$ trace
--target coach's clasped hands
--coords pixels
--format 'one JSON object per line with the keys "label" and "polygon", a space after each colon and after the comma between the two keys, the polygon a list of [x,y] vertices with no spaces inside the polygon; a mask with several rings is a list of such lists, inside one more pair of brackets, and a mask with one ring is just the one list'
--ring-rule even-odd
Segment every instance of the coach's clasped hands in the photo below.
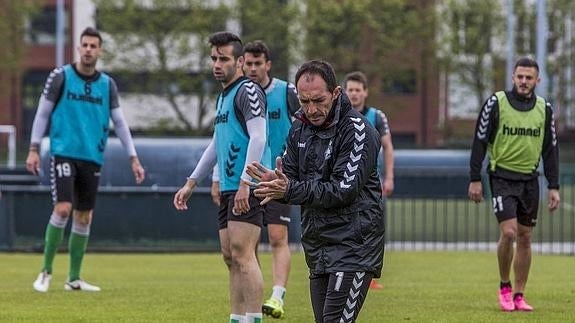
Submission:
{"label": "coach's clasped hands", "polygon": [[263,205],[274,199],[279,199],[283,198],[287,190],[289,180],[283,172],[281,158],[277,156],[276,161],[276,166],[275,170],[268,169],[259,162],[253,162],[247,166],[246,172],[254,181],[242,181],[254,188],[254,195],[259,198],[263,199],[259,205]]}

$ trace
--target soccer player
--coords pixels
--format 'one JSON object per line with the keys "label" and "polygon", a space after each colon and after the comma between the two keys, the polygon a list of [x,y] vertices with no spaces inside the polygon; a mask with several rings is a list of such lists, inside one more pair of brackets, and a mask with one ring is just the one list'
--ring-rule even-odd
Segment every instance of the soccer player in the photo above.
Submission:
{"label": "soccer player", "polygon": [[[553,111],[549,102],[535,94],[535,89],[540,80],[538,63],[532,59],[525,57],[516,62],[512,76],[513,88],[508,91],[500,91],[492,94],[482,107],[477,121],[470,160],[470,182],[467,196],[476,203],[483,201],[483,192],[480,172],[483,160],[487,151],[489,155],[488,173],[492,196],[493,209],[499,223],[500,235],[497,247],[497,255],[500,275],[499,304],[502,311],[532,311],[533,307],[526,302],[524,294],[531,263],[531,242],[532,232],[537,222],[539,199],[538,168],[541,156],[544,164],[543,170],[548,183],[548,209],[553,212],[558,206],[560,201],[558,177],[559,170],[557,141]],[[510,273],[512,264],[514,271],[514,288],[512,287]]]}
{"label": "soccer player", "polygon": [[229,32],[219,32],[209,36],[213,76],[221,83],[223,90],[217,100],[214,136],[194,170],[185,183],[174,196],[173,203],[177,210],[187,210],[186,204],[198,182],[208,175],[217,163],[219,168],[221,196],[219,203],[219,237],[224,260],[229,269],[231,313],[229,322],[261,322],[262,312],[263,279],[256,255],[256,246],[260,237],[264,209],[257,198],[251,194],[249,185],[240,180],[251,180],[244,167],[251,161],[264,161],[267,165],[269,158],[269,149],[266,154],[267,120],[266,100],[264,91],[258,84],[243,76],[242,67],[244,62],[242,42],[238,36]]}
{"label": "soccer player", "polygon": [[355,110],[337,82],[334,70],[328,62],[314,60],[304,63],[296,73],[295,80],[301,107],[289,132],[286,151],[282,158],[277,161],[275,172],[256,162],[248,165],[248,173],[256,180],[254,194],[262,199],[264,204],[273,199],[302,206],[302,244],[309,271],[311,301],[316,322],[355,322],[369,289],[370,281],[381,274],[384,246],[384,208],[380,182],[377,169],[377,158],[380,148],[380,136],[374,128],[367,125],[359,112]]}
{"label": "soccer player", "polygon": [[99,181],[100,171],[103,161],[103,155],[108,136],[110,118],[113,122],[116,132],[131,159],[131,168],[137,183],[144,181],[145,173],[139,161],[128,126],[119,107],[118,92],[115,82],[110,76],[96,70],[96,64],[102,52],[102,38],[96,29],[89,27],[81,33],[79,49],[80,61],[57,68],[51,72],[46,82],[33,123],[30,148],[26,162],[26,169],[36,175],[40,168],[39,145],[49,123],[50,125],[50,138],[52,198],[54,205],[45,234],[44,262],[42,270],[33,284],[34,289],[40,292],[47,292],[52,278],[52,264],[58,248],[63,238],[63,233],[71,212],[73,216],[69,240],[70,266],[68,279],[64,285],[65,290],[100,291],[100,287],[85,282],[80,276],[81,267],[88,241]]}
{"label": "soccer player", "polygon": [[[380,110],[373,107],[367,107],[365,103],[368,96],[368,87],[366,75],[359,71],[355,71],[346,75],[344,79],[344,85],[345,91],[354,109],[355,109],[364,115],[371,125],[375,127],[379,134],[381,139],[381,144],[383,153],[384,169],[378,164],[378,169],[380,172],[380,176],[382,183],[382,189],[384,197],[388,197],[392,194],[394,187],[394,150],[388,120],[385,114]],[[375,279],[371,281],[370,288],[375,289],[382,289],[383,285],[379,284]]]}
{"label": "soccer player", "polygon": [[[263,41],[255,41],[244,46],[244,72],[248,77],[262,86],[266,93],[268,109],[268,122],[269,126],[268,141],[271,151],[271,159],[269,165],[275,165],[275,159],[284,153],[287,135],[291,126],[293,116],[300,107],[294,85],[285,81],[275,78],[270,78],[269,73],[271,66],[270,51]],[[288,228],[290,221],[290,206],[271,200],[265,207],[264,222],[268,230],[268,238],[273,255],[272,274],[273,284],[271,297],[265,301],[262,307],[263,313],[274,318],[283,318],[285,313],[283,307],[290,267],[291,258],[288,241]]]}
{"label": "soccer player", "polygon": [[[264,42],[258,40],[244,45],[244,61],[243,70],[245,75],[262,86],[266,94],[268,110],[268,144],[271,149],[271,156],[270,165],[274,165],[276,157],[281,156],[285,148],[285,144],[294,113],[300,108],[294,85],[285,81],[268,76],[272,63],[269,49]],[[283,307],[290,267],[291,258],[288,241],[288,228],[290,221],[290,206],[271,200],[265,207],[264,222],[268,230],[268,238],[271,248],[273,257],[272,270],[273,287],[271,297],[265,301],[262,307],[263,313],[274,318],[283,318],[285,314]],[[216,203],[219,198],[219,173],[215,166],[212,184],[212,197]]]}

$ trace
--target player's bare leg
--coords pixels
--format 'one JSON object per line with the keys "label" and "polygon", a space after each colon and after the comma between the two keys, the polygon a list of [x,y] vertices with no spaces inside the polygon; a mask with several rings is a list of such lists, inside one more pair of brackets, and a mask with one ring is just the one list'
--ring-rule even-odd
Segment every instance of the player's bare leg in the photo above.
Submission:
{"label": "player's bare leg", "polygon": [[[234,301],[240,301],[243,303],[239,307],[245,308],[245,313],[261,313],[261,306],[263,291],[263,277],[256,256],[255,248],[260,238],[261,227],[248,223],[235,221],[228,221],[228,236],[230,249],[232,257],[231,268],[232,276],[237,275],[237,279],[235,278],[231,280],[232,290],[240,292]],[[237,304],[233,304],[232,308],[238,308]]]}

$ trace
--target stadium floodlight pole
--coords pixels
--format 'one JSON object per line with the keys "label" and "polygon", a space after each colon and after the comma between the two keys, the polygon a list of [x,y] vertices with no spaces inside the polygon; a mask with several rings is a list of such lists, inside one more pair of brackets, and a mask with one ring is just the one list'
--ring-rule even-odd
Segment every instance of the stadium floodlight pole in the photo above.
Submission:
{"label": "stadium floodlight pole", "polygon": [[513,0],[506,0],[507,16],[507,37],[506,41],[507,45],[506,70],[506,88],[510,89],[513,87],[512,76],[514,67],[515,59],[515,26],[516,18],[514,12]]}
{"label": "stadium floodlight pole", "polygon": [[56,49],[55,47],[56,53],[56,57],[55,66],[58,67],[64,64],[65,29],[65,23],[64,0],[57,0],[56,7],[56,28],[55,32],[56,38]]}
{"label": "stadium floodlight pole", "polygon": [[538,95],[546,98],[548,89],[548,82],[546,66],[547,52],[548,28],[547,18],[546,11],[546,0],[537,0],[537,4],[536,23],[536,59],[538,63],[539,67],[539,76],[541,80],[537,91]]}

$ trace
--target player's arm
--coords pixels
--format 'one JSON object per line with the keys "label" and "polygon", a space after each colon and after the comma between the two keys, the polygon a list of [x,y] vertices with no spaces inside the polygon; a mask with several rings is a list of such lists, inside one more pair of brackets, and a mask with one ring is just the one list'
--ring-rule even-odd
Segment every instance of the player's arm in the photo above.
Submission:
{"label": "player's arm", "polygon": [[187,202],[198,183],[204,178],[209,175],[216,164],[217,160],[215,145],[215,141],[212,137],[212,139],[204,151],[191,175],[187,177],[185,184],[178,190],[174,196],[173,203],[174,207],[178,210],[187,210]]}
{"label": "player's arm", "polygon": [[558,145],[556,133],[554,115],[552,107],[550,103],[546,103],[546,117],[542,155],[544,166],[544,173],[548,183],[548,208],[551,212],[558,208],[560,202],[559,185],[559,168]]}
{"label": "player's arm", "polygon": [[383,186],[383,193],[385,197],[391,195],[394,189],[394,150],[391,133],[388,120],[386,116],[382,111],[378,110],[378,117],[376,120],[376,129],[380,133],[381,137],[381,144],[383,149],[384,161],[384,174],[385,174]]}
{"label": "player's arm", "polygon": [[41,165],[40,164],[39,150],[41,141],[45,133],[53,110],[56,102],[57,102],[61,93],[64,81],[64,75],[62,67],[52,70],[45,83],[44,89],[40,97],[36,113],[32,127],[29,151],[26,161],[26,169],[37,176]]}
{"label": "player's arm", "polygon": [[254,161],[261,161],[266,147],[267,130],[267,121],[266,117],[267,111],[267,103],[264,90],[259,85],[254,82],[246,82],[238,91],[235,100],[235,106],[239,115],[243,117],[249,138],[245,162],[241,176],[240,186],[234,200],[234,211],[238,213],[244,213],[249,211],[249,187],[248,183],[253,179],[247,173],[247,166]]}
{"label": "player's arm", "polygon": [[246,155],[245,164],[240,178],[248,182],[252,179],[246,172],[246,166],[254,161],[261,161],[266,147],[267,127],[266,115],[267,111],[267,103],[265,93],[259,85],[253,82],[247,82],[238,92],[235,99],[235,106],[239,116],[243,119],[249,139]]}
{"label": "player's arm", "polygon": [[394,189],[394,150],[391,135],[391,133],[387,133],[387,134],[381,137],[381,144],[383,148],[385,169],[385,175],[383,189],[383,195],[387,196],[391,195]]}
{"label": "player's arm", "polygon": [[553,109],[549,103],[546,104],[546,119],[544,135],[544,139],[542,153],[542,157],[544,165],[544,173],[547,180],[549,189],[559,189],[559,170],[558,145],[556,133]]}
{"label": "player's arm", "polygon": [[483,190],[481,180],[481,169],[487,150],[488,143],[494,140],[495,132],[497,128],[499,106],[498,105],[497,97],[493,94],[484,104],[479,114],[476,124],[470,159],[470,184],[468,190],[468,195],[471,200],[475,202],[480,202],[483,198]]}
{"label": "player's arm", "polygon": [[218,206],[220,206],[220,177],[219,170],[217,162],[213,169],[212,176],[211,192],[212,201]]}
{"label": "player's arm", "polygon": [[129,156],[131,164],[131,169],[138,184],[142,183],[145,178],[145,171],[140,162],[138,157],[130,130],[122,111],[119,106],[118,93],[117,87],[114,81],[110,78],[110,100],[111,118],[114,125],[115,132]]}
{"label": "player's arm", "polygon": [[215,146],[215,141],[212,137],[212,139],[206,148],[191,175],[187,177],[187,182],[192,189],[204,178],[209,175],[212,171],[217,162],[217,158]]}

